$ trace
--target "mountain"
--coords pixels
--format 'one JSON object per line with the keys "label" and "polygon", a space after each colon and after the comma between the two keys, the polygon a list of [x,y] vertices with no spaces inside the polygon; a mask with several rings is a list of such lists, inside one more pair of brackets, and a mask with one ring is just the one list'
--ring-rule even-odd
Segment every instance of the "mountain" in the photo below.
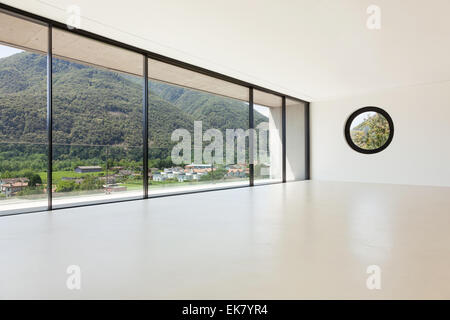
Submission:
{"label": "mountain", "polygon": [[[154,81],[150,83],[150,92],[170,102],[192,116],[197,120],[203,121],[204,127],[221,129],[223,131],[228,128],[248,128],[248,104],[238,100],[205,93]],[[254,117],[255,125],[264,121],[268,121],[266,117],[255,110]]]}
{"label": "mountain", "polygon": [[[142,145],[142,84],[139,78],[114,72],[62,60],[54,59],[53,72],[53,140],[55,145],[104,145],[133,147]],[[149,90],[149,127],[150,147],[167,149],[174,144],[170,141],[171,132],[178,128],[185,128],[192,132],[194,120],[202,120],[204,129],[217,128],[223,131],[227,128],[248,128],[248,103],[162,83],[150,81]],[[46,57],[38,54],[22,52],[0,60],[0,141],[14,141],[40,143],[45,143],[47,138],[46,127]],[[268,121],[262,114],[255,113],[255,122]]]}
{"label": "mountain", "polygon": [[21,53],[6,58],[0,59],[0,141],[13,141],[43,143],[46,141],[46,70],[46,58],[38,55]]}

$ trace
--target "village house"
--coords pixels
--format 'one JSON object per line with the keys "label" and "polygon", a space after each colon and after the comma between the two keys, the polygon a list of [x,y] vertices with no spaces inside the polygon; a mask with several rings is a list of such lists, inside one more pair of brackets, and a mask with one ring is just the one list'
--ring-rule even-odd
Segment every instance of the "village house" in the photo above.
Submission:
{"label": "village house", "polygon": [[192,180],[198,181],[202,176],[207,174],[213,170],[217,170],[210,165],[203,165],[191,164],[193,165],[188,165],[184,168],[180,167],[164,168],[163,171],[152,170],[151,177],[152,180],[162,182],[168,179],[175,179],[179,181],[177,182],[194,181]]}
{"label": "village house", "polygon": [[78,166],[75,168],[75,172],[80,173],[87,173],[96,172],[100,172],[102,171],[102,167],[98,166]]}
{"label": "village house", "polygon": [[209,169],[207,168],[211,169],[212,167],[212,165],[210,164],[197,164],[191,163],[193,164],[187,165],[186,164],[185,169]]}
{"label": "village house", "polygon": [[157,172],[153,173],[152,181],[153,179],[153,181],[162,182],[166,180],[167,180],[167,174],[164,172]]}
{"label": "village house", "polygon": [[27,178],[22,177],[20,178],[9,178],[1,179],[0,182],[0,191],[8,197],[16,194],[16,193],[21,191],[27,187],[29,183],[29,179]]}
{"label": "village house", "polygon": [[173,168],[166,169],[168,168],[164,169],[164,173],[166,173],[167,177],[167,179],[176,179],[180,173],[178,170],[179,169]]}
{"label": "village house", "polygon": [[181,173],[179,174],[177,180],[178,178],[178,182],[192,181],[193,180],[193,176],[192,173],[187,172],[189,173]]}

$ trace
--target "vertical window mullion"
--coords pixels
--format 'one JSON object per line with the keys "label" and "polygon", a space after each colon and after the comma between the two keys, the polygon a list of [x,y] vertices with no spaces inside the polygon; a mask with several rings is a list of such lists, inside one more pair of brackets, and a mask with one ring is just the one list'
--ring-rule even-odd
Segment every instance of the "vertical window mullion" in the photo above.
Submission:
{"label": "vertical window mullion", "polygon": [[52,137],[53,125],[53,117],[52,94],[52,26],[50,23],[48,26],[48,37],[47,60],[47,119],[48,153],[47,180],[48,206],[48,210],[52,210],[52,171],[53,149],[53,141]]}
{"label": "vertical window mullion", "polygon": [[306,101],[305,106],[305,180],[310,180],[310,128],[310,103]]}
{"label": "vertical window mullion", "polygon": [[253,89],[251,86],[249,89],[249,173],[250,179],[249,184],[250,186],[254,186],[254,149],[255,149],[254,145],[255,141],[254,140],[255,136],[254,131],[254,112],[253,93]]}
{"label": "vertical window mullion", "polygon": [[148,60],[146,56],[143,56],[144,62],[144,79],[143,102],[143,172],[144,194],[144,199],[148,198],[148,151],[148,110]]}

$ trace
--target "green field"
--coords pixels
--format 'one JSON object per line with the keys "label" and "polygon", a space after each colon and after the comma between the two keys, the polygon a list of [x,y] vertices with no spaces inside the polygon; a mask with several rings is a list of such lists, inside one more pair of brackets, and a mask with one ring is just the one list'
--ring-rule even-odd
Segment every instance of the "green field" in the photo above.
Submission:
{"label": "green field", "polygon": [[143,188],[143,184],[141,180],[137,181],[135,179],[134,183],[133,181],[131,182],[121,183],[120,185],[127,187],[127,189],[128,191],[133,190],[142,190]]}
{"label": "green field", "polygon": [[[218,182],[221,180],[209,181],[199,181],[179,182],[176,180],[171,180],[162,182],[149,180],[149,188],[153,189],[157,188],[166,187],[183,186],[205,184]],[[106,171],[99,172],[87,173],[77,173],[73,171],[54,171],[53,174],[53,184],[55,185],[59,183],[63,177],[78,178],[84,178],[88,176],[106,176]],[[128,179],[128,180],[119,184],[127,187],[127,190],[138,190],[143,188],[143,183],[141,179]],[[38,172],[43,184],[47,184],[47,172]],[[111,174],[111,172],[108,173]]]}
{"label": "green field", "polygon": [[[55,184],[59,182],[64,177],[77,178],[81,178],[89,176],[97,176],[106,175],[106,172],[102,171],[103,172],[82,173],[77,173],[73,171],[54,171],[52,174],[53,184]],[[38,172],[38,173],[41,178],[43,183],[46,184],[47,182],[47,172]]]}

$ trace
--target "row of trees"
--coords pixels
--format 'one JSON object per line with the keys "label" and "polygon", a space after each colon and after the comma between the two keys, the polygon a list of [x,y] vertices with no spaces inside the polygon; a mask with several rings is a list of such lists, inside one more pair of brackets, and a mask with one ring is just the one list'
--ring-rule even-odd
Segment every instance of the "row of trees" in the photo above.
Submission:
{"label": "row of trees", "polygon": [[81,191],[94,190],[98,190],[103,188],[103,184],[104,182],[97,177],[93,176],[86,176],[88,177],[84,177],[80,184],[75,182],[76,181],[71,180],[65,181],[67,180],[62,180],[58,182],[56,188],[56,192],[64,192]]}

